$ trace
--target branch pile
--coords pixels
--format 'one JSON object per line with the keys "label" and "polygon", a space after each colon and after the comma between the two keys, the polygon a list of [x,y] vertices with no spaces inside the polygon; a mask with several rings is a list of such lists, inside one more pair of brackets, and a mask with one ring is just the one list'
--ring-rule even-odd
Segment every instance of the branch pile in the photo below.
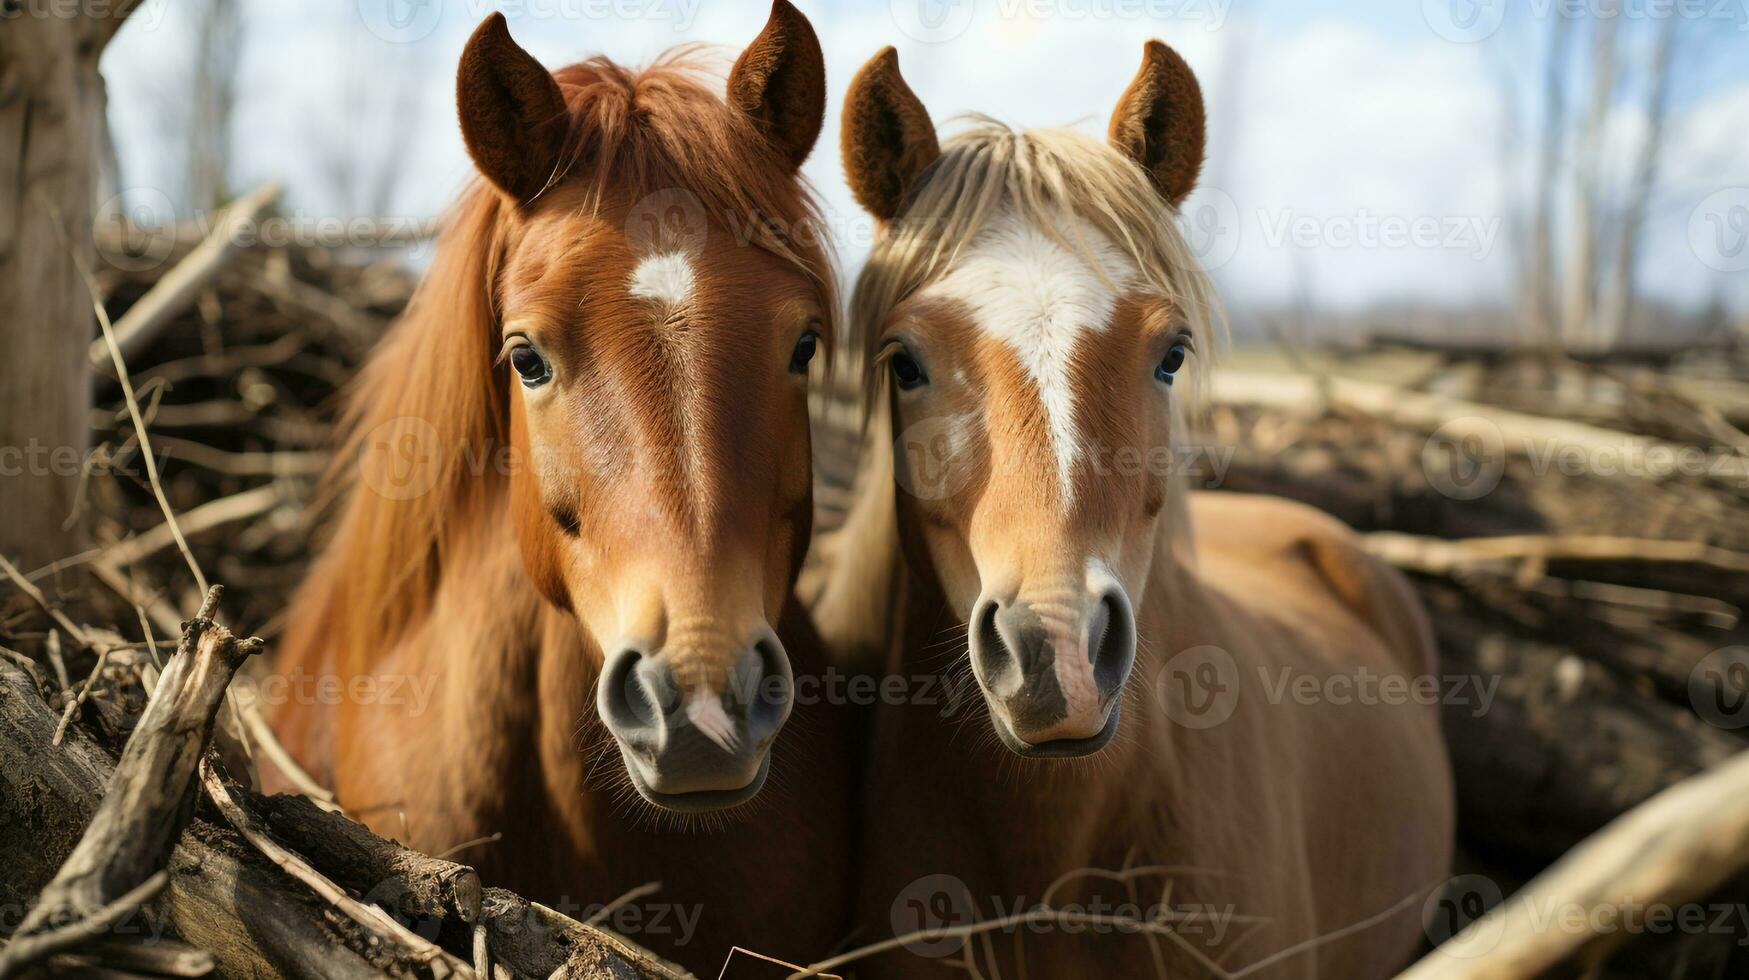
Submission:
{"label": "branch pile", "polygon": [[[1740,613],[1749,596],[1749,443],[1740,427],[1749,423],[1745,365],[1718,354],[1670,361],[1655,370],[1492,354],[1486,362],[1426,356],[1405,368],[1403,355],[1374,353],[1327,375],[1228,372],[1215,386],[1210,422],[1215,445],[1235,451],[1220,486],[1232,490],[1277,494],[1314,504],[1364,532],[1370,550],[1408,573],[1432,615],[1442,654],[1443,716],[1457,778],[1463,870],[1487,876],[1507,895],[1636,806],[1735,757],[1749,745],[1749,635]],[[1743,969],[1749,922],[1730,932],[1635,940],[1597,953],[1598,976],[1731,976]],[[1749,901],[1749,885],[1716,884],[1709,908]],[[1492,961],[1476,976],[1521,976]]]}

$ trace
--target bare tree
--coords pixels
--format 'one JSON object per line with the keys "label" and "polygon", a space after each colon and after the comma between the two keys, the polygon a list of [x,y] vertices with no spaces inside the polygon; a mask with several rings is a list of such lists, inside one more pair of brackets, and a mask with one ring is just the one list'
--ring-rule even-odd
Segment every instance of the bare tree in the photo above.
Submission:
{"label": "bare tree", "polygon": [[79,474],[88,446],[89,369],[86,352],[93,330],[93,305],[77,264],[92,262],[92,218],[106,96],[98,68],[99,57],[138,0],[117,0],[113,4],[29,5],[0,24],[0,295],[0,431],[0,552],[34,566],[65,556],[77,543],[76,532],[63,531],[62,522],[72,512]]}
{"label": "bare tree", "polygon": [[193,74],[193,96],[188,133],[188,174],[191,202],[196,209],[210,209],[225,203],[231,192],[231,147],[242,29],[238,0],[206,0],[200,11]]}
{"label": "bare tree", "polygon": [[1625,197],[1625,211],[1619,226],[1611,274],[1605,278],[1602,304],[1598,314],[1597,338],[1602,346],[1615,346],[1625,336],[1627,323],[1637,292],[1637,262],[1649,201],[1655,188],[1664,141],[1671,91],[1670,78],[1678,37],[1679,18],[1672,14],[1663,19],[1651,59],[1646,102],[1647,132],[1640,146]]}
{"label": "bare tree", "polygon": [[1536,199],[1530,252],[1531,306],[1528,312],[1539,341],[1551,349],[1558,346],[1557,316],[1553,288],[1558,278],[1554,252],[1554,197],[1567,127],[1565,83],[1571,20],[1557,16],[1550,27],[1549,45],[1544,66],[1542,128],[1539,143],[1535,193]]}
{"label": "bare tree", "polygon": [[1599,166],[1615,86],[1617,67],[1616,47],[1621,17],[1619,4],[1609,4],[1594,21],[1589,69],[1591,85],[1587,109],[1580,127],[1575,150],[1570,242],[1563,305],[1563,336],[1568,346],[1595,346],[1594,309],[1597,278],[1597,224],[1601,198]]}

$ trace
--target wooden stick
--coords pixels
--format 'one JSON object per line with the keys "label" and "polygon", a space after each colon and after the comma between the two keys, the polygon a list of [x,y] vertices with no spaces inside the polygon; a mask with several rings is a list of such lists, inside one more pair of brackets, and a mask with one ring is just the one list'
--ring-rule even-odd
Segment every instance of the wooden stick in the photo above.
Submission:
{"label": "wooden stick", "polygon": [[[1439,430],[1455,438],[1474,436],[1485,446],[1498,442],[1502,452],[1522,456],[1533,452],[1540,458],[1553,459],[1564,453],[1577,453],[1586,459],[1610,460],[1663,458],[1675,461],[1692,454],[1693,449],[1653,438],[1560,419],[1537,416],[1388,385],[1343,378],[1319,379],[1301,375],[1218,371],[1212,376],[1211,397],[1218,404],[1249,405],[1304,414],[1318,414],[1332,404],[1405,427],[1427,431]],[[1738,489],[1749,487],[1749,460],[1738,454],[1705,453],[1705,477]],[[1595,472],[1608,476],[1600,465]]]}
{"label": "wooden stick", "polygon": [[[185,537],[191,537],[227,524],[257,516],[271,510],[285,499],[285,492],[276,484],[269,484],[214,500],[188,510],[177,519]],[[124,568],[176,543],[171,525],[166,521],[136,536],[117,543],[99,554],[116,568]]]}
{"label": "wooden stick", "polygon": [[171,660],[111,776],[109,786],[86,831],[15,933],[22,937],[41,931],[52,921],[67,914],[87,919],[161,870],[193,811],[191,790],[195,769],[211,733],[213,721],[230,679],[245,659],[260,648],[260,640],[239,641],[212,620],[222,588],[212,586],[198,616],[185,625],[177,655]]}
{"label": "wooden stick", "polygon": [[[284,877],[235,836],[196,817],[169,858],[170,890],[156,905],[179,938],[211,954],[219,971],[234,976],[288,975],[319,976],[336,980],[378,980],[397,966],[390,957],[350,946],[360,934],[339,928],[331,910],[309,895],[287,890]],[[0,662],[0,826],[23,826],[24,819],[76,826],[87,824],[100,806],[105,786],[114,779],[115,763],[80,726],[72,726],[60,748],[48,744],[57,717],[22,681],[25,675]],[[71,846],[55,835],[0,834],[1,897],[13,907],[24,907],[67,855]]]}
{"label": "wooden stick", "polygon": [[151,487],[173,537],[192,573],[198,588],[203,594],[207,591],[208,583],[203,571],[186,544],[164,491],[156,460],[133,386],[119,345],[95,278],[87,267],[83,258],[75,253],[75,266],[84,280],[102,333],[101,341],[111,358],[140,447]]}
{"label": "wooden stick", "polygon": [[1700,542],[1594,535],[1522,535],[1453,539],[1380,531],[1363,535],[1367,550],[1390,563],[1431,574],[1444,574],[1465,567],[1531,559],[1550,561],[1567,560],[1698,564],[1730,572],[1749,572],[1749,554],[1711,546]]}
{"label": "wooden stick", "polygon": [[[370,943],[380,933],[362,931],[308,888],[287,888],[285,875],[234,830],[195,817],[169,859],[170,891],[160,904],[179,938],[210,953],[223,975],[321,976],[330,980],[379,980],[384,974],[405,975],[426,970],[397,944]],[[24,819],[86,821],[114,770],[109,758],[79,726],[73,726],[59,749],[47,744],[57,718],[31,687],[27,675],[0,659],[0,826]],[[444,889],[443,880],[461,884],[451,864],[411,853],[334,814],[321,814],[297,797],[260,798],[235,790],[229,796],[265,814],[272,835],[285,839],[334,882],[356,886],[361,893],[386,884],[400,889],[404,909],[428,908],[446,916],[466,907],[466,887]],[[688,974],[623,939],[502,891],[488,888],[481,893],[479,920],[487,925],[494,977],[548,976],[559,964],[579,957],[600,975],[651,980],[674,980]],[[35,883],[48,878],[61,854],[52,841],[0,834],[0,902],[26,905]],[[424,863],[424,879],[405,876],[409,863]],[[343,881],[342,875],[374,875],[372,861],[385,877]],[[355,863],[344,856],[357,847],[367,856]],[[395,861],[369,855],[402,854]]]}
{"label": "wooden stick", "polygon": [[359,902],[297,855],[281,845],[265,832],[237,800],[221,770],[210,756],[201,762],[200,778],[207,795],[229,824],[274,865],[309,888],[325,901],[380,941],[406,949],[412,961],[428,966],[436,977],[454,976],[469,980],[475,977],[472,968],[454,956],[412,932],[377,906]]}
{"label": "wooden stick", "polygon": [[[1673,786],[1610,823],[1529,884],[1518,895],[1476,921],[1403,974],[1400,980],[1517,980],[1537,977],[1599,940],[1623,938],[1624,932],[1594,933],[1589,923],[1631,921],[1631,911],[1656,905],[1673,906],[1702,897],[1749,866],[1749,751],[1716,768]],[[1560,914],[1571,909],[1585,914]]]}
{"label": "wooden stick", "polygon": [[[200,289],[221,269],[236,250],[235,241],[238,232],[279,196],[281,189],[277,181],[269,181],[234,201],[203,241],[151,287],[114,326],[114,343],[118,349],[117,360],[124,360],[135,355],[194,301]],[[101,368],[109,362],[110,352],[101,338],[90,345],[88,356],[93,367]]]}
{"label": "wooden stick", "polygon": [[[321,809],[312,800],[290,794],[251,799],[250,810],[259,814],[266,830],[300,855],[322,855],[322,873],[337,884],[390,906],[404,918],[422,921],[451,917],[470,924],[479,920],[483,891],[478,875],[471,867],[428,856],[381,837],[341,814]],[[385,883],[393,883],[393,894],[384,890]]]}
{"label": "wooden stick", "polygon": [[12,976],[28,965],[50,955],[87,942],[101,935],[164,890],[169,880],[166,871],[158,870],[145,880],[122,895],[73,923],[46,931],[16,939],[0,953],[0,978]]}
{"label": "wooden stick", "polygon": [[[3,555],[0,555],[0,571],[66,632],[84,648],[94,650],[95,646],[81,627],[71,621],[61,611],[50,604],[44,594],[20,572],[18,568]],[[67,679],[63,670],[58,672],[63,687],[67,686]]]}

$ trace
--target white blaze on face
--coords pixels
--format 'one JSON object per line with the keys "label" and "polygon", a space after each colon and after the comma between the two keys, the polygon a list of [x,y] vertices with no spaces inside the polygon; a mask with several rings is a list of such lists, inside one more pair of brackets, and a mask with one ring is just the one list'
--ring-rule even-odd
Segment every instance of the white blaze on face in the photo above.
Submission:
{"label": "white blaze on face", "polygon": [[694,271],[690,258],[684,253],[675,252],[650,255],[641,260],[632,273],[627,290],[632,297],[651,299],[671,305],[683,305],[691,296],[694,285]]}
{"label": "white blaze on face", "polygon": [[1074,501],[1073,469],[1081,450],[1075,419],[1076,411],[1073,372],[1077,347],[1085,334],[1106,330],[1118,295],[1136,279],[1133,262],[1094,227],[1082,220],[1049,233],[1009,215],[1001,215],[977,235],[950,271],[926,288],[925,295],[960,301],[981,330],[1003,341],[1012,350],[1036,388],[1047,419],[1064,508]]}

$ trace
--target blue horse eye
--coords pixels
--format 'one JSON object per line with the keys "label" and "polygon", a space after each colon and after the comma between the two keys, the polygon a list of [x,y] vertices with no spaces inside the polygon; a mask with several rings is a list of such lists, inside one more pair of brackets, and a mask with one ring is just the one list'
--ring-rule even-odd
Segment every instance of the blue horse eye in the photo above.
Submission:
{"label": "blue horse eye", "polygon": [[1173,345],[1162,359],[1156,369],[1155,375],[1158,380],[1168,385],[1172,385],[1175,374],[1183,366],[1188,352],[1185,344],[1179,343]]}

